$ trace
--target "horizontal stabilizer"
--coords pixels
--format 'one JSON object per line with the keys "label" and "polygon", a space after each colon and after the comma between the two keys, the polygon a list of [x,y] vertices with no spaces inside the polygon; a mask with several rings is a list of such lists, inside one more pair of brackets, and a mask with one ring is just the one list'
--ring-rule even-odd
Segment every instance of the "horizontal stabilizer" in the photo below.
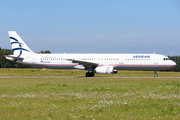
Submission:
{"label": "horizontal stabilizer", "polygon": [[5,55],[6,58],[10,58],[20,60],[24,59],[24,58],[13,56],[15,55]]}

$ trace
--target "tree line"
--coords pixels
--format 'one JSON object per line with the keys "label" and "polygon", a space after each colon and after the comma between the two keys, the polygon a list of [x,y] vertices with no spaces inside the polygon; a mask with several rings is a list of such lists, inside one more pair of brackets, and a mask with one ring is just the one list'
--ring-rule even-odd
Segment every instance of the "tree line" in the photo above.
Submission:
{"label": "tree line", "polygon": [[171,71],[180,72],[180,56],[167,56],[176,63],[176,66],[166,71]]}
{"label": "tree line", "polygon": [[[12,55],[13,53],[14,52],[10,49],[2,49],[0,46],[0,68],[32,68],[32,66],[28,65],[21,64],[13,61],[8,60],[3,56],[6,55]],[[165,71],[173,71],[180,72],[180,56],[168,56],[169,58],[175,62],[176,62],[176,66],[173,68],[172,68]],[[46,51],[41,51],[38,53],[52,53],[48,50],[44,50]]]}

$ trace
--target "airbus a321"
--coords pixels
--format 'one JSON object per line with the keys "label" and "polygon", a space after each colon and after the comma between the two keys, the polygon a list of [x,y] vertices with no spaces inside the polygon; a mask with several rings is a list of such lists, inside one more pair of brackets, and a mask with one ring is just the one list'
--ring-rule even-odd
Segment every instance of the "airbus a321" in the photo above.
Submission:
{"label": "airbus a321", "polygon": [[13,55],[5,55],[6,59],[20,63],[29,65],[41,68],[58,69],[72,69],[87,70],[86,77],[93,77],[94,73],[105,74],[114,74],[118,72],[118,70],[154,70],[154,76],[157,77],[157,75],[156,71],[159,70],[168,69],[173,67],[177,65],[176,64],[175,62],[171,60],[166,56],[158,54],[64,54],[38,54],[33,52],[25,43],[15,31],[9,31],[9,37],[13,52]]}

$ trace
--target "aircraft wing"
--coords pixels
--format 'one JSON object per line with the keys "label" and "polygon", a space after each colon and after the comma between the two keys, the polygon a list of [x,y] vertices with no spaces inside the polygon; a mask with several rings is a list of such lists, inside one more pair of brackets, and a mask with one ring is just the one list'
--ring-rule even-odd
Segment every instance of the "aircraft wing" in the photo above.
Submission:
{"label": "aircraft wing", "polygon": [[67,59],[68,61],[72,61],[74,63],[79,63],[77,64],[82,65],[88,67],[95,66],[96,68],[99,64],[100,63],[90,62],[86,61],[78,60]]}

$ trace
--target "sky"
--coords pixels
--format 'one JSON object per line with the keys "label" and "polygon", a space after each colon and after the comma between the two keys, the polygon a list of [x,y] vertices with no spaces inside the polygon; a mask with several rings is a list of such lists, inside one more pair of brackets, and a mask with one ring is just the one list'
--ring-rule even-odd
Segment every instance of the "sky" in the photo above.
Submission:
{"label": "sky", "polygon": [[180,0],[50,0],[32,0],[28,1],[22,0],[0,0],[0,48],[11,49],[10,40],[9,41],[8,31],[16,31],[29,47],[32,51],[37,52],[48,50],[54,53],[127,53],[154,53],[173,56],[174,55],[180,55]]}

